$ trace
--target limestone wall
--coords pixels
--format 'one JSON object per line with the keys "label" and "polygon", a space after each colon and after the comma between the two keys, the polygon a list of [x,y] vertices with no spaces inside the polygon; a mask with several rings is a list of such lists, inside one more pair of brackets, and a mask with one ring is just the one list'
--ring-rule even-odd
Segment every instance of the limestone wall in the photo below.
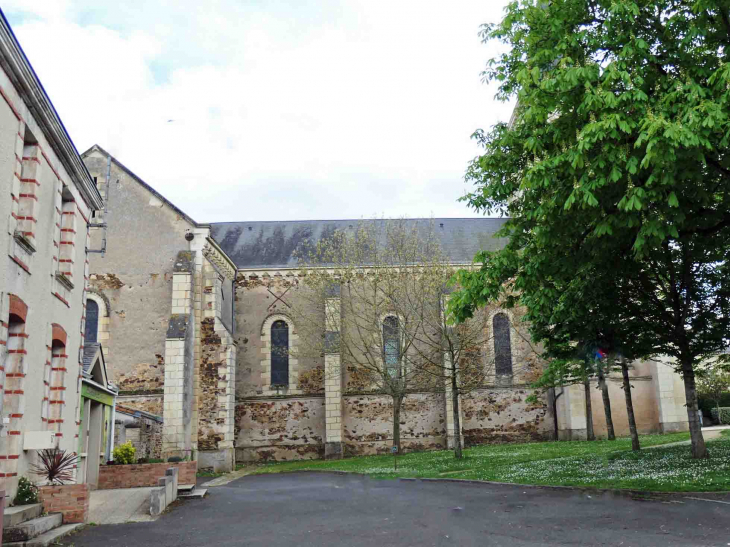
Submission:
{"label": "limestone wall", "polygon": [[[306,349],[316,346],[317,342],[299,344],[297,338],[300,334],[299,326],[292,316],[291,306],[305,306],[298,278],[292,274],[278,275],[273,271],[272,274],[254,275],[239,273],[236,283],[236,315],[235,319],[237,352],[236,397],[241,398],[256,396],[320,394],[324,392],[323,357],[312,354]],[[289,327],[290,346],[301,349],[299,354],[290,356],[289,389],[272,391],[270,375],[270,349],[269,342],[271,323],[276,319],[286,320]]]}
{"label": "limestone wall", "polygon": [[[639,434],[660,433],[657,405],[652,377],[642,377],[631,377],[632,393],[632,400],[637,427]],[[626,436],[630,435],[622,378],[620,373],[612,373],[607,379],[611,404],[611,415],[616,436]],[[600,438],[607,436],[606,422],[601,389],[597,389],[597,384],[594,380],[591,387],[591,401],[594,430],[595,435]]]}
{"label": "limestone wall", "polygon": [[[389,453],[393,444],[392,427],[392,398],[381,395],[348,395],[343,398],[343,423],[345,450],[346,455],[357,455]],[[401,410],[401,447],[404,452],[445,449],[446,445],[445,430],[445,404],[443,394],[417,393],[405,397]]]}
{"label": "limestone wall", "polygon": [[[634,412],[638,430],[641,434],[670,432],[688,430],[687,416],[682,379],[667,362],[660,360],[655,362],[642,362],[632,363],[630,370],[630,379]],[[566,439],[586,439],[585,397],[583,385],[566,386],[557,401],[559,421],[560,437]],[[630,434],[621,372],[613,372],[606,378],[611,404],[611,413],[615,434],[619,436],[626,436]],[[594,431],[597,437],[606,437],[607,431],[602,395],[594,377],[591,381],[591,400]]]}
{"label": "limestone wall", "polygon": [[236,407],[236,461],[258,461],[304,459],[324,457],[325,419],[324,397],[305,397],[291,398],[242,400],[238,401]]}
{"label": "limestone wall", "polygon": [[525,400],[534,392],[526,387],[518,388],[490,388],[477,390],[462,397],[462,410],[464,442],[466,446],[491,443],[522,442],[544,440],[548,438],[553,426],[548,417],[547,408],[543,400],[537,403],[530,403]]}
{"label": "limestone wall", "polygon": [[[108,303],[109,332],[100,333],[109,373],[123,395],[162,394],[164,386],[164,372],[165,336],[171,311],[173,267],[178,251],[188,248],[188,243],[184,238],[186,230],[192,228],[191,222],[157,196],[124,168],[112,160],[109,188],[105,185],[107,170],[107,157],[101,150],[94,149],[83,158],[101,191],[107,195],[107,212],[99,215],[97,221],[108,223],[106,255],[95,254],[90,257],[90,284],[93,290],[102,295]],[[91,247],[101,249],[103,230],[93,230]]]}

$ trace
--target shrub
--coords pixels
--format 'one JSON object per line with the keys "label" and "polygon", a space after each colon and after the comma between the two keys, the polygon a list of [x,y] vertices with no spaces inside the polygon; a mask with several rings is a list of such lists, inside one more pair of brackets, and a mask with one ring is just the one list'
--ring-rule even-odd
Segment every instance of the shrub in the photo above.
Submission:
{"label": "shrub", "polygon": [[170,463],[178,462],[182,462],[183,460],[183,458],[179,456],[171,456],[173,457],[169,457],[167,461]]}
{"label": "shrub", "polygon": [[148,463],[164,463],[164,460],[160,458],[149,458],[148,461]]}
{"label": "shrub", "polygon": [[730,407],[719,407],[719,417],[718,414],[718,409],[714,407],[711,411],[713,418],[721,424],[726,425],[730,424]]}
{"label": "shrub", "polygon": [[40,463],[31,465],[31,469],[33,473],[40,476],[51,484],[61,485],[74,481],[74,471],[78,461],[78,457],[76,453],[55,449],[45,449],[38,452]]}
{"label": "shrub", "polygon": [[129,441],[114,448],[113,452],[114,460],[119,464],[133,464],[135,461],[136,448]]}
{"label": "shrub", "polygon": [[[705,396],[698,395],[698,405],[704,416],[709,417],[715,417],[711,410],[715,409],[718,406],[716,402],[712,400]],[[726,392],[728,393],[723,394],[719,402],[719,407],[730,407],[730,392]]]}
{"label": "shrub", "polygon": [[13,501],[13,505],[19,505],[34,504],[39,502],[38,495],[38,489],[30,480],[25,477],[21,477],[19,480],[17,493]]}

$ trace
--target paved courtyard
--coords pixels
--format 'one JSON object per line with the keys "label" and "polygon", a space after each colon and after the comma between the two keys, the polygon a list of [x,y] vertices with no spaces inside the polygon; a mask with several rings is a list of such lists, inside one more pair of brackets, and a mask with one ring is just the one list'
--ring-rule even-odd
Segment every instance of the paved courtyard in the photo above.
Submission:
{"label": "paved courtyard", "polygon": [[518,486],[497,486],[442,482],[378,481],[355,476],[314,473],[250,476],[210,490],[205,500],[183,502],[154,522],[89,527],[66,540],[77,547],[105,545],[118,546],[287,546],[505,546],[582,545],[642,546],[727,546],[730,542],[730,499],[720,498],[724,503],[687,499],[684,495],[658,500],[638,500],[616,495],[526,488]]}

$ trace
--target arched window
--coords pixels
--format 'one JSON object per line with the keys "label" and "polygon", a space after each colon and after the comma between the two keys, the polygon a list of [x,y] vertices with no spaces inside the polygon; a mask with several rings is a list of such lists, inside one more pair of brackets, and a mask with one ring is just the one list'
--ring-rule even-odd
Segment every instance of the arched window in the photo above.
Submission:
{"label": "arched window", "polygon": [[91,299],[86,299],[86,313],[84,339],[84,343],[96,343],[98,338],[97,333],[98,333],[99,307],[97,302]]}
{"label": "arched window", "polygon": [[272,324],[271,331],[271,385],[282,386],[288,386],[289,382],[289,326],[284,320],[277,320]]}
{"label": "arched window", "polygon": [[[0,370],[0,379],[8,390],[0,403],[0,411],[5,415],[22,416],[21,403],[21,397],[25,374],[25,368],[24,364],[26,335],[25,330],[25,315],[17,315],[12,308],[9,315],[7,349],[3,366],[4,372]],[[1,375],[5,373],[5,379]]]}
{"label": "arched window", "polygon": [[400,331],[398,318],[393,316],[387,316],[383,322],[383,359],[386,369],[391,377],[396,377],[400,375]]}
{"label": "arched window", "polygon": [[497,376],[511,376],[513,372],[509,316],[503,313],[498,313],[493,318],[493,331],[495,359],[495,371]]}

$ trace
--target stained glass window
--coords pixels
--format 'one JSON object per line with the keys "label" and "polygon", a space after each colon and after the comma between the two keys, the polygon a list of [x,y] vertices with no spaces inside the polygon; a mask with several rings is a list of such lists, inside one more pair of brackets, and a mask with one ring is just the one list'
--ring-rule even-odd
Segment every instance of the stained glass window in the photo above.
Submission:
{"label": "stained glass window", "polygon": [[86,300],[85,322],[84,343],[96,343],[97,341],[98,324],[99,314],[99,307],[96,301],[89,299]]}
{"label": "stained glass window", "polygon": [[271,385],[287,386],[289,382],[289,326],[284,320],[276,320],[271,327]]}
{"label": "stained glass window", "polygon": [[504,312],[494,315],[493,322],[494,349],[495,351],[495,368],[497,376],[509,376],[513,374],[513,370],[509,318]]}
{"label": "stained glass window", "polygon": [[391,376],[396,378],[400,373],[400,342],[399,321],[397,317],[389,316],[383,322],[383,339],[384,361],[386,368]]}

